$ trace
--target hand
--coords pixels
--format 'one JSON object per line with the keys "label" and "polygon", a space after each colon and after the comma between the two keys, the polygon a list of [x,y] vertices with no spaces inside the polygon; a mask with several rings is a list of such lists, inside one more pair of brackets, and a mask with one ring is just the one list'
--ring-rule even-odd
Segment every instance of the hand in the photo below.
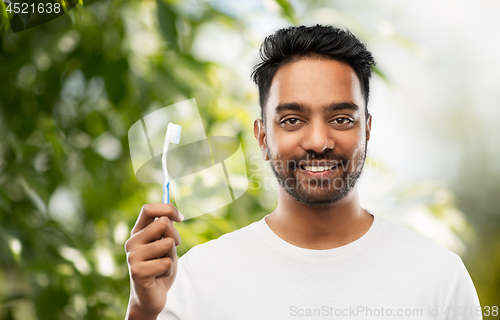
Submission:
{"label": "hand", "polygon": [[147,204],[143,207],[129,238],[125,244],[125,248],[131,281],[130,297],[127,315],[127,319],[155,319],[165,306],[167,292],[171,288],[177,272],[177,260],[176,247],[180,244],[181,238],[174,226],[172,221],[181,222],[184,218],[172,204]]}

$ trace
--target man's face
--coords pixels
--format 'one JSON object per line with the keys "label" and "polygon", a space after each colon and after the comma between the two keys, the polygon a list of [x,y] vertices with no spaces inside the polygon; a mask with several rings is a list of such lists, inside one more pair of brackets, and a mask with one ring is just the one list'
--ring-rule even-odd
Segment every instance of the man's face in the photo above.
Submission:
{"label": "man's face", "polygon": [[272,82],[266,107],[266,122],[265,127],[259,119],[255,122],[254,131],[263,152],[264,160],[270,160],[271,165],[280,184],[294,199],[310,206],[325,206],[337,202],[346,196],[354,187],[361,173],[366,155],[366,146],[370,136],[371,117],[366,121],[364,100],[361,92],[360,83],[353,69],[347,64],[333,60],[317,59],[303,59],[282,66],[275,75]]}

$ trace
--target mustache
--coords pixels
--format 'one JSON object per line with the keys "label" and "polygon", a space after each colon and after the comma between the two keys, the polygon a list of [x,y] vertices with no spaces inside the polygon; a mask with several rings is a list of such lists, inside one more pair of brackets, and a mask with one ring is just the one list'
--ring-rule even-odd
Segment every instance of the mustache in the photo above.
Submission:
{"label": "mustache", "polygon": [[343,154],[338,154],[333,150],[326,150],[325,152],[319,153],[313,151],[309,151],[301,155],[290,158],[286,160],[288,168],[292,170],[296,170],[298,166],[303,165],[311,161],[321,164],[322,162],[326,163],[330,163],[332,162],[337,163],[338,166],[343,166],[349,163],[349,160],[347,156]]}

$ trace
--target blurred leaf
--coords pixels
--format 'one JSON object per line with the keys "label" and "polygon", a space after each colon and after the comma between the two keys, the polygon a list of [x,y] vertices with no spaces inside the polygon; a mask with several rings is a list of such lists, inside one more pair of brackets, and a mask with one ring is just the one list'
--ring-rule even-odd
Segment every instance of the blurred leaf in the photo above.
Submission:
{"label": "blurred leaf", "polygon": [[165,0],[156,0],[158,11],[158,20],[160,28],[166,40],[169,44],[171,48],[175,50],[179,50],[179,43],[177,26],[176,25],[177,15],[172,9],[172,5]]}
{"label": "blurred leaf", "polygon": [[29,11],[27,13],[23,13],[22,11],[16,14],[20,17],[20,18],[23,24],[23,31],[28,25],[30,20],[31,14]]}
{"label": "blurred leaf", "polygon": [[372,71],[383,80],[386,84],[390,85],[391,83],[390,81],[384,72],[379,68],[375,66],[376,67],[372,67]]}
{"label": "blurred leaf", "polygon": [[284,16],[290,20],[293,24],[297,24],[298,23],[294,8],[293,9],[293,5],[287,0],[275,0],[278,5],[280,6],[283,11]]}
{"label": "blurred leaf", "polygon": [[40,290],[36,298],[35,303],[37,315],[39,320],[50,320],[59,318],[63,311],[64,306],[66,305],[69,299],[68,295],[62,288],[54,287],[48,287]]}
{"label": "blurred leaf", "polygon": [[0,30],[0,34],[6,33],[9,30],[10,26],[9,18],[7,13],[5,3],[2,1],[0,1],[0,13],[1,19]]}

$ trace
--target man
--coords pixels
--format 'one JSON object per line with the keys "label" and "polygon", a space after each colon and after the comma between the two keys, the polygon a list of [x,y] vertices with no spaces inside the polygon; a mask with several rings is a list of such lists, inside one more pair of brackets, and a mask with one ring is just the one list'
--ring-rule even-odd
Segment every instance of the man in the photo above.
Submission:
{"label": "man", "polygon": [[431,239],[390,223],[362,208],[359,203],[356,182],[361,173],[371,130],[371,116],[368,112],[369,80],[374,62],[371,54],[359,40],[349,32],[332,27],[319,25],[312,27],[292,27],[280,30],[266,39],[261,48],[262,62],[255,69],[253,77],[259,88],[262,118],[254,122],[254,132],[265,160],[269,160],[280,185],[277,209],[261,220],[210,242],[194,247],[177,262],[175,247],[181,240],[172,223],[183,219],[172,205],[156,204],[144,206],[126,246],[131,277],[131,294],[128,312],[129,319],[292,319],[296,318],[379,319],[481,319],[479,303],[472,281],[460,258]]}

